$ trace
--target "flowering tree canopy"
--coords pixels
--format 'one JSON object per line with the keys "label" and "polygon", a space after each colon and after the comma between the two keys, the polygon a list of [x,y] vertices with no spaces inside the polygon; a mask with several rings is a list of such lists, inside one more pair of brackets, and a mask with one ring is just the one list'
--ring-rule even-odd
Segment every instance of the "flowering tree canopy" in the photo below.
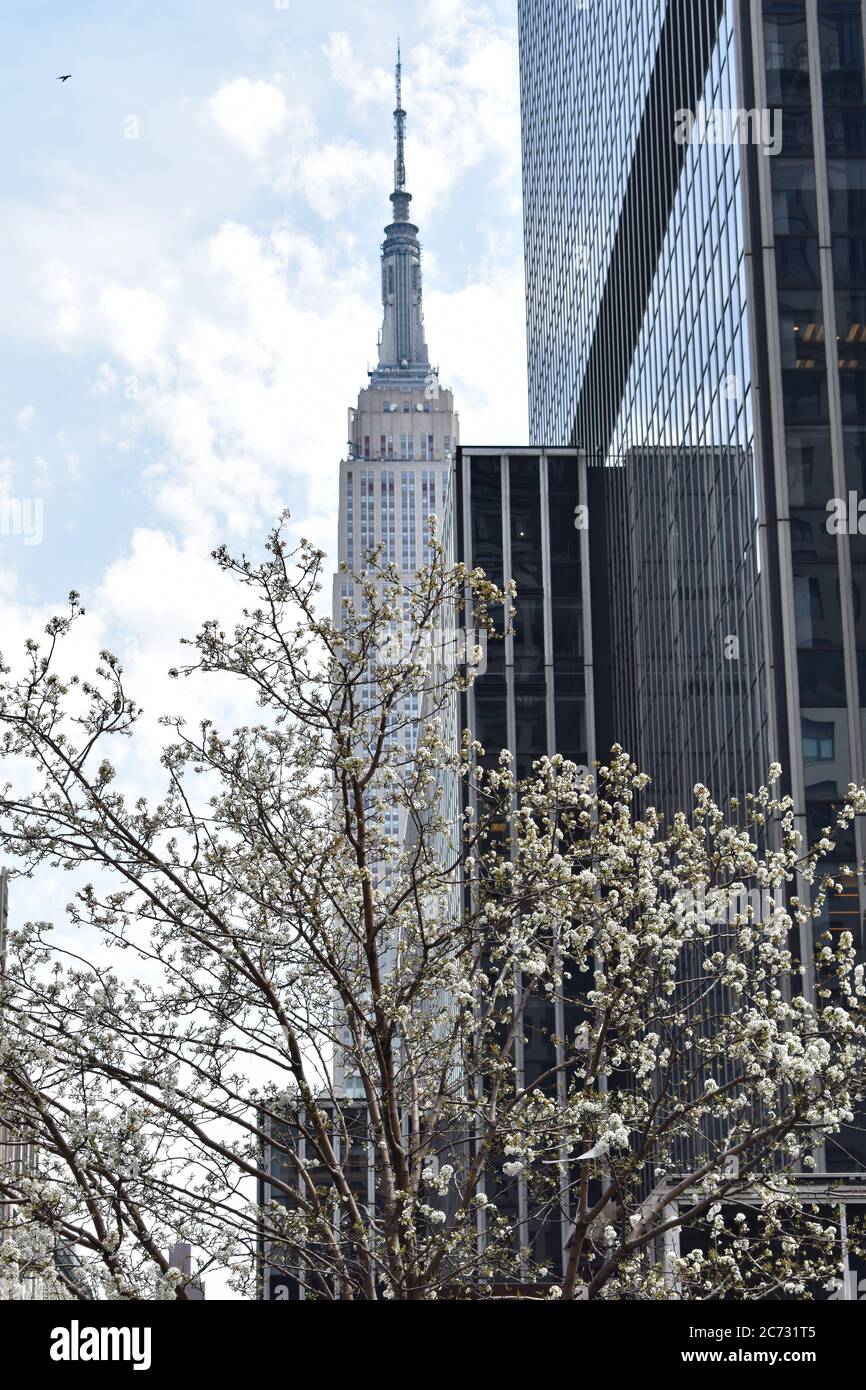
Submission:
{"label": "flowering tree canopy", "polygon": [[[619,747],[592,775],[557,756],[540,760],[524,783],[459,727],[460,696],[476,679],[472,653],[448,635],[466,626],[495,640],[490,613],[511,603],[481,572],[447,564],[440,547],[409,588],[375,555],[352,577],[339,625],[319,612],[324,555],[306,542],[291,552],[278,528],[260,565],[218,551],[216,563],[244,589],[246,606],[233,630],[206,622],[178,679],[221,673],[242,682],[260,708],[255,720],[229,733],[166,718],[161,797],[143,797],[115,750],[134,734],[141,715],[110,652],[87,681],[64,673],[64,639],[85,618],[77,600],[29,646],[23,675],[3,666],[0,719],[11,779],[0,794],[0,844],[15,874],[64,869],[75,879],[66,932],[33,921],[9,933],[0,1000],[0,1193],[6,1274],[41,1272],[58,1297],[184,1298],[208,1270],[225,1269],[239,1292],[254,1293],[263,1268],[289,1274],[310,1298],[411,1300],[449,1297],[628,1298],[812,1295],[838,1277],[841,1238],[831,1211],[807,1187],[814,1148],[853,1119],[866,1084],[863,968],[846,933],[818,941],[816,959],[799,959],[822,899],[821,862],[832,850],[832,832],[813,849],[800,844],[790,801],[768,786],[725,815],[699,785],[692,806],[667,822],[653,809],[647,780]],[[548,1062],[530,1074],[521,1062],[530,1028],[543,1032]],[[192,1275],[171,1267],[167,1250],[177,1239],[191,1242],[198,1262]],[[863,792],[852,787],[837,816],[842,827],[866,808]],[[796,897],[797,877],[813,888],[810,904]]]}

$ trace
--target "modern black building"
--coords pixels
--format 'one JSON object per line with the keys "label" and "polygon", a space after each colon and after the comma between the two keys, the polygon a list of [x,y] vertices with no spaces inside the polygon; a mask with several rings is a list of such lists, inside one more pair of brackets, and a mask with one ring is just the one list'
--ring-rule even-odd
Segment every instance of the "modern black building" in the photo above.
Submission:
{"label": "modern black building", "polygon": [[[758,184],[780,157],[739,139],[729,115],[718,142],[701,140],[699,123],[684,142],[685,113],[748,111],[754,106],[753,5],[712,1],[580,6],[525,2],[520,7],[530,420],[532,438],[583,447],[589,459],[592,529],[605,532],[596,588],[599,639],[611,634],[598,664],[611,684],[598,706],[610,716],[598,734],[624,742],[654,780],[654,794],[668,809],[683,804],[696,780],[706,781],[721,799],[759,784],[772,757],[784,762],[787,722],[777,716],[780,618],[770,604],[779,587],[758,582],[776,558],[768,530],[760,408],[770,395],[768,343],[761,341],[765,271],[752,249],[763,247]],[[742,131],[748,139],[765,128],[754,119]]]}
{"label": "modern black building", "polygon": [[587,515],[587,472],[584,458],[573,449],[460,448],[455,473],[455,552],[470,567],[481,567],[497,585],[506,586],[515,581],[520,599],[512,633],[487,643],[486,670],[466,695],[466,722],[494,759],[502,747],[513,751],[517,776],[527,776],[536,758],[557,752],[584,766],[594,754],[590,606],[583,601],[583,581],[589,570]]}
{"label": "modern black building", "polygon": [[771,759],[769,668],[760,553],[754,518],[754,457],[751,451],[732,448],[633,448],[621,457],[592,458],[588,471],[593,565],[590,578],[595,617],[598,702],[596,718],[597,749],[603,758],[614,741],[621,743],[653,777],[652,799],[669,812],[690,806],[696,782],[708,784],[722,798],[762,785]]}
{"label": "modern black building", "polygon": [[[468,447],[459,448],[445,523],[447,549],[470,568],[480,567],[499,587],[517,586],[516,618],[508,625],[502,613],[491,615],[503,638],[487,640],[484,668],[461,699],[460,728],[470,728],[486,751],[481,763],[495,767],[502,749],[511,751],[516,776],[526,778],[538,758],[558,752],[588,771],[596,755],[592,626],[586,459],[571,448]],[[541,1083],[548,1091],[559,1086],[564,1097],[566,1077],[563,1039],[573,1036],[579,1021],[574,1007],[560,993],[555,1000],[540,995],[530,999],[515,1040],[514,1058],[518,1085]],[[561,1193],[562,1216],[554,1211],[543,1220],[531,1220],[525,1178],[507,1180],[499,1170],[490,1173],[498,1210],[515,1220],[516,1242],[555,1274],[562,1268],[563,1248],[569,1234],[567,1191]],[[484,1247],[483,1213],[479,1213],[479,1249]],[[473,784],[467,784],[467,795],[475,799]]]}
{"label": "modern black building", "polygon": [[[576,6],[565,0],[521,0],[520,15],[531,434],[562,447],[583,447],[589,459],[591,517],[604,528],[609,592],[599,596],[610,632],[610,726],[599,732],[631,735],[631,750],[654,777],[659,798],[671,806],[686,794],[693,768],[721,799],[754,786],[773,758],[782,763],[804,827],[814,834],[849,781],[863,781],[866,695],[866,545],[858,530],[866,454],[866,87],[863,5],[855,0],[700,0]],[[852,927],[862,945],[864,886],[853,878],[828,915],[830,925]],[[838,850],[840,864],[864,859],[863,825]],[[592,481],[608,465],[616,476]]]}
{"label": "modern black building", "polygon": [[[859,0],[596,0],[519,0],[530,419],[531,438],[586,453],[593,649],[597,747],[618,738],[654,779],[653,799],[665,809],[688,805],[691,785],[700,779],[722,802],[761,783],[771,760],[781,763],[804,833],[814,837],[849,782],[866,781],[866,520],[860,517],[866,490],[866,8]],[[862,874],[850,874],[814,929],[850,929],[863,952],[866,896]],[[866,1135],[857,1127],[816,1157],[828,1181],[863,1172]],[[866,830],[837,837],[838,866],[864,862]],[[806,928],[800,955],[812,958]]]}
{"label": "modern black building", "polygon": [[[288,1105],[285,1120],[262,1114],[259,1118],[264,1137],[261,1147],[261,1168],[276,1181],[257,1180],[257,1202],[265,1214],[273,1203],[291,1212],[294,1204],[286,1189],[302,1190],[301,1166],[315,1187],[326,1193],[334,1181],[320,1161],[310,1120],[303,1106]],[[348,1098],[338,1106],[333,1100],[322,1098],[318,1106],[327,1118],[329,1138],[348,1183],[360,1206],[373,1212],[376,1206],[376,1165],[367,1109],[364,1102]],[[312,1265],[306,1264],[296,1246],[275,1237],[279,1224],[267,1230],[268,1216],[264,1216],[257,1249],[258,1298],[264,1301],[293,1302],[323,1296],[340,1297],[339,1287],[334,1283],[324,1292]],[[332,1218],[338,1229],[341,1215],[338,1207]]]}

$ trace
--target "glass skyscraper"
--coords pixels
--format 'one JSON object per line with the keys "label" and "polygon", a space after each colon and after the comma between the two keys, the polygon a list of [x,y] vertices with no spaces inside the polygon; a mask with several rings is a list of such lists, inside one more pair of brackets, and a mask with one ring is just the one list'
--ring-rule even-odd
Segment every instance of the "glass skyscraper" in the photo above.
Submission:
{"label": "glass skyscraper", "polygon": [[658,797],[670,809],[701,779],[721,797],[759,785],[778,743],[768,685],[774,667],[766,639],[774,624],[758,577],[767,562],[757,465],[756,376],[752,353],[749,226],[754,164],[773,160],[737,139],[684,141],[680,113],[745,109],[742,42],[749,6],[708,3],[528,3],[520,6],[530,423],[532,439],[584,448],[589,459],[594,568],[595,660],[612,687],[600,701],[599,753],[616,737],[654,777]]}
{"label": "glass skyscraper", "polygon": [[[588,462],[593,646],[599,753],[616,737],[655,779],[654,798],[667,809],[688,803],[692,781],[703,780],[722,801],[757,785],[771,760],[780,761],[804,833],[814,837],[849,782],[866,782],[866,13],[858,0],[519,0],[530,419],[532,440],[585,451]],[[851,931],[863,953],[864,876],[836,872],[845,883],[814,928]],[[864,1134],[853,1128],[818,1155],[824,1173],[841,1181],[866,1163]],[[836,838],[838,867],[864,862],[866,828]],[[805,929],[800,955],[812,957]]]}

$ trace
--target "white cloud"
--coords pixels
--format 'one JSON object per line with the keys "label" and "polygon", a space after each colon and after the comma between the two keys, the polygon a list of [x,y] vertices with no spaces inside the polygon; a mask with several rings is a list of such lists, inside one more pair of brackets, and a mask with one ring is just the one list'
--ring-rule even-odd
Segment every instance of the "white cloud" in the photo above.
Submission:
{"label": "white cloud", "polygon": [[359,62],[353,51],[349,35],[343,31],[335,31],[330,34],[322,49],[328,62],[331,79],[351,96],[358,106],[380,105],[394,97],[394,73],[388,69]]}
{"label": "white cloud", "polygon": [[35,410],[32,404],[27,404],[18,411],[16,417],[16,422],[19,429],[23,431],[28,429],[32,423],[35,416]]}
{"label": "white cloud", "polygon": [[[462,177],[486,161],[495,163],[494,181],[505,190],[513,188],[512,207],[519,209],[520,136],[519,87],[515,34],[495,23],[485,6],[439,0],[430,5],[428,28],[436,34],[436,41],[416,43],[403,51],[403,104],[407,111],[407,182],[415,198],[416,215],[422,216],[442,206]],[[393,95],[393,72],[385,67],[369,69],[357,58],[347,33],[335,31],[324,46],[332,81],[348,93],[357,110],[381,110]]]}
{"label": "white cloud", "polygon": [[330,141],[325,144],[313,139],[306,151],[289,164],[285,170],[274,178],[275,187],[298,188],[310,206],[323,220],[335,220],[343,216],[365,196],[379,196],[385,208],[385,191],[389,185],[391,163],[383,152],[370,152],[354,141]]}
{"label": "white cloud", "polygon": [[256,159],[261,157],[269,141],[285,126],[288,114],[286,101],[281,90],[271,83],[261,79],[251,80],[243,76],[222,84],[209,100],[207,106],[208,113],[230,140],[250,157]]}
{"label": "white cloud", "polygon": [[[329,139],[323,136],[309,107],[300,103],[289,108],[279,87],[269,83],[242,78],[225,83],[205,102],[205,110],[231,140],[258,166],[258,172],[275,192],[285,195],[300,194],[308,205],[322,220],[336,220],[375,187],[381,195],[388,185],[391,164],[384,151],[370,151],[355,140]],[[282,137],[273,153],[268,148],[277,133]]]}
{"label": "white cloud", "polygon": [[158,365],[164,341],[168,318],[167,306],[156,294],[141,286],[131,287],[118,284],[108,284],[99,295],[97,307],[105,322],[109,346],[133,369],[147,369]]}
{"label": "white cloud", "polygon": [[521,263],[493,271],[453,293],[434,292],[427,296],[427,317],[430,340],[436,344],[436,357],[441,360],[443,380],[454,388],[456,406],[460,415],[460,437],[465,444],[519,444],[527,442],[528,423],[525,356],[522,335],[514,331],[521,324],[524,308],[524,281]]}
{"label": "white cloud", "polygon": [[35,286],[52,312],[52,321],[54,332],[61,345],[80,331],[82,324],[81,287],[80,278],[73,267],[56,260],[46,265],[34,275]]}
{"label": "white cloud", "polygon": [[[358,344],[374,343],[377,317],[367,295],[360,292],[368,272],[347,239],[324,246],[286,225],[269,237],[241,225],[228,223],[174,271],[176,291],[170,303],[147,286],[111,283],[94,288],[70,275],[64,280],[79,307],[80,341],[99,340],[114,358],[99,368],[90,392],[109,393],[133,372],[137,390],[123,423],[143,436],[156,436],[163,449],[146,470],[146,481],[161,510],[181,538],[195,538],[207,547],[223,537],[260,535],[301,486],[311,517],[332,516],[333,492],[319,494],[323,481],[335,479],[337,464],[345,451],[345,403],[351,400],[364,370]],[[75,339],[57,326],[66,347]]]}

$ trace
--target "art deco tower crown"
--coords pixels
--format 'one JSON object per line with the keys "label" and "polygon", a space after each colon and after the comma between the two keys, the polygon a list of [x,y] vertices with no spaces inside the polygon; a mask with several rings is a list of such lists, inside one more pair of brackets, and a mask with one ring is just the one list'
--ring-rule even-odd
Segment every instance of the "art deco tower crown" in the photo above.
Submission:
{"label": "art deco tower crown", "polygon": [[370,374],[373,384],[380,385],[398,378],[407,381],[426,378],[429,373],[429,356],[425,339],[422,307],[421,252],[417,227],[410,219],[411,194],[406,190],[405,155],[406,113],[402,104],[402,66],[398,43],[396,81],[394,190],[390,196],[394,219],[385,229],[385,240],[382,246],[382,294],[384,314],[378,354],[378,367]]}

